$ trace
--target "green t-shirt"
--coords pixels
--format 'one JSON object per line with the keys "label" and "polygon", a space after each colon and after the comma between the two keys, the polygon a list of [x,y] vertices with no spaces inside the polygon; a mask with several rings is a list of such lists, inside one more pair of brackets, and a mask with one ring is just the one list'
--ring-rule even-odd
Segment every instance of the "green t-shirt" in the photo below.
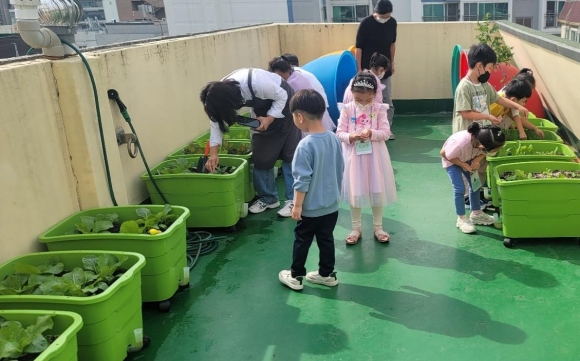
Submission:
{"label": "green t-shirt", "polygon": [[[477,111],[486,114],[490,114],[490,106],[498,100],[499,96],[495,89],[488,83],[473,84],[466,76],[459,83],[456,89],[454,104],[452,130],[454,134],[459,131],[466,130],[472,121],[466,120],[461,116],[460,111]],[[487,120],[477,121],[484,125],[491,124],[491,122]]]}

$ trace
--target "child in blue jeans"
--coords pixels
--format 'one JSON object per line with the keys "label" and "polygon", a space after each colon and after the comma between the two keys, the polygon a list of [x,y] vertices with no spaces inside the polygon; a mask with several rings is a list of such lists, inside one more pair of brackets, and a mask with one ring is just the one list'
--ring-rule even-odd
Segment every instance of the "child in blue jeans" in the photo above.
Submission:
{"label": "child in blue jeans", "polygon": [[[297,221],[291,269],[279,272],[279,281],[294,290],[302,290],[304,276],[308,282],[329,286],[336,286],[338,282],[334,269],[335,261],[335,253],[333,232],[337,223],[340,195],[344,166],[340,142],[336,135],[326,129],[322,123],[322,118],[326,108],[324,100],[319,93],[311,89],[304,89],[297,92],[290,101],[290,107],[295,125],[308,135],[301,140],[296,148],[292,164],[292,174],[294,178],[294,203],[292,211],[292,218]],[[319,270],[307,273],[305,266],[309,250],[315,236],[319,250]]]}
{"label": "child in blue jeans", "polygon": [[[456,226],[464,233],[471,233],[476,232],[475,225],[490,225],[494,223],[494,218],[482,212],[480,205],[480,194],[479,189],[473,189],[472,179],[479,177],[479,170],[482,162],[488,153],[495,153],[505,145],[505,134],[499,126],[482,126],[474,121],[467,129],[453,134],[447,140],[443,146],[441,152],[443,168],[445,168],[453,185],[455,205],[457,216]],[[465,209],[464,198],[465,188],[463,177],[467,180],[470,192],[471,216],[467,218]]]}

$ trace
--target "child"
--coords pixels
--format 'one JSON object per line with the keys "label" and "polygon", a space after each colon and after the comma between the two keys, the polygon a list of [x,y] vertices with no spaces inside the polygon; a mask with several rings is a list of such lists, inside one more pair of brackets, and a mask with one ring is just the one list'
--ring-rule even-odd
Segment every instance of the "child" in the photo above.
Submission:
{"label": "child", "polygon": [[[479,189],[473,189],[471,181],[472,173],[478,171],[481,167],[481,163],[485,158],[486,154],[496,152],[505,145],[505,133],[499,126],[482,126],[474,121],[466,130],[460,131],[450,136],[444,144],[440,153],[442,157],[442,163],[448,174],[453,186],[456,211],[458,217],[455,225],[464,233],[471,233],[475,232],[474,224],[481,225],[489,225],[494,223],[494,218],[482,212],[480,208],[480,194]],[[469,219],[465,214],[464,196],[465,188],[463,177],[468,180],[470,195],[471,213]]]}
{"label": "child", "polygon": [[498,124],[502,121],[497,117],[490,114],[489,106],[494,103],[497,103],[505,108],[516,109],[522,113],[524,119],[527,119],[528,110],[521,105],[498,95],[495,89],[488,82],[492,71],[497,61],[497,57],[493,49],[485,44],[480,44],[471,46],[468,55],[468,61],[469,69],[466,76],[459,83],[457,87],[454,101],[453,120],[453,133],[467,129],[471,122],[476,121],[483,125]]}
{"label": "child", "polygon": [[[294,205],[292,211],[292,218],[298,221],[294,231],[295,237],[291,270],[284,270],[279,273],[279,281],[294,290],[302,290],[304,275],[309,282],[328,286],[336,286],[338,282],[334,269],[335,255],[333,232],[337,222],[341,187],[344,165],[339,141],[335,134],[325,129],[322,123],[322,117],[326,109],[324,100],[319,93],[311,89],[305,89],[297,92],[290,102],[290,107],[296,127],[310,134],[301,140],[296,149],[292,165],[292,173],[294,177]],[[319,252],[319,271],[306,273],[305,264],[314,236],[316,236]]]}
{"label": "child", "polygon": [[[490,111],[493,116],[502,118],[500,125],[501,128],[506,129],[510,128],[514,122],[518,130],[520,139],[527,139],[527,136],[523,128],[533,130],[540,138],[544,138],[544,133],[534,125],[526,119],[522,119],[518,110],[506,108],[496,103],[490,107]],[[520,79],[512,79],[498,94],[503,97],[506,97],[510,100],[524,106],[532,94],[532,89],[528,82]]]}
{"label": "child", "polygon": [[519,72],[513,79],[514,80],[521,80],[526,81],[533,91],[536,87],[536,83],[535,79],[533,75],[533,71],[531,69],[527,68],[522,68]]}
{"label": "child", "polygon": [[[382,90],[385,86],[381,84],[381,80],[385,77],[387,78],[391,76],[391,64],[389,59],[385,56],[376,52],[372,56],[370,62],[370,73],[374,75],[380,90],[376,92],[375,102],[379,103],[383,103],[383,97]],[[353,101],[353,95],[351,89],[353,80],[351,79],[350,83],[345,91],[343,98],[344,105]]]}
{"label": "child", "polygon": [[343,143],[343,153],[345,161],[345,170],[342,191],[343,199],[349,202],[351,207],[352,230],[346,239],[346,244],[355,245],[361,237],[361,225],[362,207],[368,205],[372,206],[374,236],[380,242],[385,243],[389,241],[390,235],[384,231],[382,226],[383,206],[395,201],[397,197],[393,170],[391,164],[389,153],[385,143],[391,134],[387,116],[388,105],[376,102],[375,96],[378,91],[378,83],[375,76],[367,72],[361,72],[355,76],[351,89],[354,101],[344,105],[338,122],[337,135]]}

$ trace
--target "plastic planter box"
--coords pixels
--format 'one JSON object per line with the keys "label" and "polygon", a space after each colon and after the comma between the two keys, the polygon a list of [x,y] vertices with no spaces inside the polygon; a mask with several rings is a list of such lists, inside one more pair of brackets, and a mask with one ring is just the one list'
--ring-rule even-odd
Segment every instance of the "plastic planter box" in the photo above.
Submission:
{"label": "plastic planter box", "polygon": [[540,129],[544,131],[548,130],[551,131],[555,132],[558,130],[558,126],[548,120],[539,118],[528,118],[528,121]]}
{"label": "plastic planter box", "polygon": [[44,334],[51,334],[60,335],[46,349],[35,358],[35,361],[78,361],[77,352],[77,334],[83,325],[83,321],[80,315],[75,313],[62,311],[26,310],[0,310],[0,316],[8,321],[17,321],[21,323],[23,327],[27,327],[36,323],[37,317],[48,315],[52,315],[52,320],[54,324],[53,328],[44,332]]}
{"label": "plastic planter box", "polygon": [[[175,160],[165,161],[154,167],[151,171],[158,186],[167,199],[172,204],[178,204],[189,209],[192,215],[187,219],[187,228],[214,227],[234,227],[239,219],[247,214],[247,205],[244,201],[244,184],[245,168],[249,166],[246,160],[238,158],[220,157],[220,165],[238,167],[232,174],[214,174],[192,173],[168,174],[158,175],[158,171],[172,164]],[[146,184],[149,193],[153,204],[164,204],[163,200],[156,190],[147,173],[140,177]],[[199,157],[183,157],[196,163]]]}
{"label": "plastic planter box", "polygon": [[[229,141],[234,140],[251,140],[250,127],[240,126],[242,127],[230,127],[228,132],[224,133],[224,139]],[[202,140],[208,140],[210,136],[210,132],[206,132],[193,141]]]}
{"label": "plastic planter box", "polygon": [[[537,136],[533,131],[525,129],[528,138],[529,139],[525,141],[537,142],[541,142],[548,141],[562,143],[562,139],[554,131],[548,130],[543,130],[544,134],[544,138],[542,139]],[[519,133],[517,129],[508,129],[504,132],[506,132],[506,141],[519,141]]]}
{"label": "plastic planter box", "polygon": [[[513,142],[506,142],[506,145],[493,157],[489,156],[485,158],[488,160],[487,175],[488,185],[490,189],[492,198],[492,202],[495,207],[499,207],[500,203],[498,191],[494,174],[494,168],[499,165],[503,164],[523,162],[550,161],[573,161],[575,154],[569,147],[561,143],[553,142],[521,141],[522,142],[511,141]],[[510,148],[514,149],[518,147],[518,142],[523,146],[533,145],[533,152],[541,152],[552,151],[557,149],[564,155],[515,155],[507,156],[507,152]]]}
{"label": "plastic planter box", "polygon": [[[248,166],[244,169],[244,183],[245,181],[244,189],[245,187],[244,194],[245,194],[244,199],[245,202],[249,202],[255,198],[256,192],[254,188],[253,181],[253,176],[252,167],[250,167],[252,154],[244,155],[239,155],[227,154],[220,153],[220,160],[222,155],[231,158],[239,158],[244,159],[248,162]],[[204,154],[184,154],[183,151],[187,146],[187,145],[169,155],[167,159],[175,159],[185,157],[200,157]],[[243,143],[251,144],[251,141],[228,141],[235,149],[236,144]]]}
{"label": "plastic planter box", "polygon": [[511,181],[504,181],[499,178],[500,174],[518,169],[526,172],[542,172],[547,169],[556,170],[580,170],[580,164],[569,162],[536,162],[532,163],[513,163],[500,165],[495,168],[494,172],[502,203],[502,212],[503,234],[507,238],[503,243],[511,247],[511,238],[543,238],[576,237],[580,236],[580,179],[531,179]]}
{"label": "plastic planter box", "polygon": [[141,308],[141,270],[145,264],[145,258],[141,254],[125,252],[101,251],[66,251],[64,252],[52,252],[34,253],[15,258],[0,266],[0,280],[14,273],[13,263],[22,263],[34,265],[43,264],[47,258],[54,255],[59,257],[60,261],[64,263],[65,270],[71,270],[75,267],[83,267],[82,258],[89,255],[96,255],[108,253],[120,258],[125,256],[129,257],[122,266],[127,271],[104,292],[98,295],[89,297],[80,297],[37,295],[0,295],[0,309],[27,310],[35,310],[44,309],[75,312],[82,317],[84,325],[77,335],[79,360],[86,361],[122,361],[129,351],[138,351],[143,347],[144,341],[142,330],[143,326]]}
{"label": "plastic planter box", "polygon": [[[172,206],[172,213],[180,216],[169,228],[159,235],[111,233],[83,234],[66,235],[66,231],[75,230],[75,224],[80,222],[81,216],[94,216],[98,214],[118,213],[120,222],[139,218],[136,213],[137,208],[148,208],[153,213],[161,212],[165,206],[157,205],[131,205],[87,210],[76,213],[57,224],[41,235],[39,240],[47,245],[49,251],[92,250],[103,250],[135,252],[145,255],[146,263],[141,273],[143,286],[141,291],[143,302],[156,302],[168,300],[177,290],[179,285],[186,286],[189,282],[189,271],[187,267],[186,250],[186,220],[190,214],[188,208],[177,206]],[[164,303],[159,305],[164,310],[169,307],[169,303]]]}

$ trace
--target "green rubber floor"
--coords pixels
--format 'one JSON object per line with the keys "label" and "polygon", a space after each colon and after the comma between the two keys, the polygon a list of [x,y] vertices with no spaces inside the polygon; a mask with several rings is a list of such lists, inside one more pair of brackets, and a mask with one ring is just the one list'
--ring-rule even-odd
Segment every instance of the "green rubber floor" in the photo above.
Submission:
{"label": "green rubber floor", "polygon": [[[580,308],[579,303],[580,249],[577,240],[530,240],[518,242],[512,250],[503,247],[501,231],[492,227],[479,227],[476,235],[464,235],[456,227],[451,185],[440,163],[439,149],[450,132],[450,116],[402,116],[395,119],[394,131],[397,139],[388,143],[395,170],[399,202],[386,208],[383,224],[393,240],[386,246],[373,240],[370,210],[363,215],[363,239],[355,246],[346,247],[343,240],[349,231],[350,215],[347,206],[341,210],[335,236],[339,285],[333,289],[306,284],[302,292],[292,291],[279,283],[277,276],[280,269],[288,269],[291,261],[294,220],[277,218],[275,210],[249,216],[241,222],[239,231],[213,254],[202,257],[192,272],[191,287],[174,296],[171,313],[162,314],[152,307],[144,309],[145,331],[153,341],[148,349],[130,356],[130,360],[182,361],[197,360],[280,360],[284,361],[343,360],[363,361],[370,360],[576,360],[580,358]],[[309,270],[316,270],[318,251],[314,244],[307,265]]]}

